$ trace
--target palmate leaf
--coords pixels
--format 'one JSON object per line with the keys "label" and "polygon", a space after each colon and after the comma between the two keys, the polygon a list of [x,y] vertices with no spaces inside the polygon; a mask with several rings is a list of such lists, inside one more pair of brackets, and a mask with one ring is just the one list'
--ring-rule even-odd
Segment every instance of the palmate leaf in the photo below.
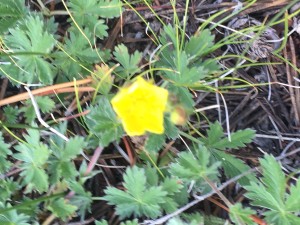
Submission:
{"label": "palmate leaf", "polygon": [[116,74],[122,78],[126,79],[130,76],[134,75],[136,73],[140,72],[140,69],[138,65],[142,58],[142,53],[136,51],[132,54],[129,54],[128,50],[126,46],[122,44],[119,45],[115,47],[114,55],[116,60],[120,63],[122,67],[119,67],[115,69]]}
{"label": "palmate leaf", "polygon": [[205,177],[213,181],[217,180],[218,171],[218,167],[221,166],[219,162],[212,163],[210,153],[204,146],[199,145],[194,151],[193,153],[189,151],[181,152],[178,156],[177,162],[171,164],[170,169],[171,174],[178,177],[183,180],[187,182],[195,181],[199,187],[205,183]]}
{"label": "palmate leaf", "polygon": [[26,11],[26,9],[24,3],[26,1],[22,0],[13,0],[15,1],[0,0],[0,25],[1,23],[0,30],[0,34],[1,34],[7,31],[8,29],[9,28],[14,26],[18,20],[19,20],[25,17]]}
{"label": "palmate leaf", "polygon": [[107,31],[108,27],[104,22],[104,20],[99,20],[99,17],[106,18],[110,18],[119,17],[122,11],[122,3],[118,0],[88,0],[84,1],[78,0],[70,0],[68,4],[71,10],[73,16],[77,24],[83,29],[87,28],[90,32],[94,32],[97,37],[102,38],[108,35]]}
{"label": "palmate leaf", "polygon": [[147,188],[146,185],[146,180],[145,173],[144,169],[139,168],[135,166],[131,168],[127,168],[124,177],[124,186],[126,189],[126,191],[122,191],[118,189],[113,187],[109,187],[104,191],[106,195],[102,198],[112,205],[116,205],[116,213],[122,218],[128,217],[134,215],[135,217],[146,216],[150,218],[155,218],[162,214],[162,209],[160,204],[164,203],[167,192],[163,190],[161,186],[154,186]]}
{"label": "palmate leaf", "polygon": [[74,180],[78,174],[78,172],[73,162],[73,159],[77,157],[85,146],[84,140],[82,137],[76,136],[75,136],[61,146],[53,146],[53,152],[55,156],[51,158],[51,160],[49,164],[49,170],[51,174],[50,180],[52,184],[53,183],[57,182],[59,179],[63,178],[67,180]]}
{"label": "palmate leaf", "polygon": [[86,121],[87,125],[91,132],[99,138],[99,144],[104,147],[111,143],[113,141],[118,141],[123,134],[124,132],[121,124],[112,108],[111,104],[110,103],[106,97],[101,97],[97,105],[98,106],[92,107],[90,108],[91,112],[88,115]]}
{"label": "palmate leaf", "polygon": [[[96,51],[96,50],[91,48],[88,42],[82,34],[78,30],[74,30],[69,32],[69,37],[61,47],[64,49],[64,52],[60,51],[55,53],[55,63],[58,67],[64,74],[68,78],[71,80],[74,78],[80,78],[81,74],[90,73],[86,71],[83,67],[88,68],[86,69],[92,70],[92,65],[95,63],[99,63],[101,59],[100,58],[104,58],[104,51],[99,51],[99,56]],[[85,35],[88,39],[92,40],[92,34],[88,30],[84,30]]]}
{"label": "palmate leaf", "polygon": [[254,137],[255,133],[255,131],[251,129],[240,130],[236,132],[231,133],[231,141],[229,141],[228,137],[224,137],[224,134],[222,126],[217,122],[214,123],[209,125],[209,128],[207,132],[207,138],[201,140],[205,143],[207,147],[214,149],[225,150],[230,148],[231,149],[237,149],[241,147],[245,147],[245,144],[250,143]]}
{"label": "palmate leaf", "polygon": [[39,142],[40,138],[38,130],[28,129],[28,135],[24,136],[27,142],[28,143],[21,143],[14,148],[19,152],[12,156],[23,163],[20,166],[20,168],[23,169],[20,175],[24,178],[24,184],[28,185],[27,187],[27,191],[31,191],[33,189],[39,192],[47,191],[48,187],[48,176],[45,171],[43,167],[47,162],[50,152],[47,146]]}
{"label": "palmate leaf", "polygon": [[[214,156],[217,161],[222,162],[222,166],[227,177],[233,177],[237,176],[246,171],[250,170],[250,167],[247,165],[241,160],[223,151],[217,150],[212,149],[211,151],[213,156]],[[247,185],[252,181],[256,181],[257,179],[253,174],[249,174],[239,179],[238,182],[242,185]]]}
{"label": "palmate leaf", "polygon": [[[255,134],[255,131],[250,129],[240,130],[236,132],[231,133],[231,141],[228,140],[228,137],[225,136],[222,126],[217,122],[210,124],[207,133],[207,137],[200,139],[211,152],[216,159],[216,160],[221,162],[224,169],[225,173],[228,177],[233,177],[238,175],[249,170],[251,168],[245,164],[242,160],[238,159],[223,150],[230,149],[236,149],[242,147],[244,147],[246,143],[250,143]],[[251,181],[255,181],[256,179],[254,175],[250,174],[238,180],[241,185],[247,185]]]}
{"label": "palmate leaf", "polygon": [[280,165],[273,156],[265,155],[264,159],[259,159],[262,167],[262,175],[261,182],[251,182],[250,185],[244,187],[248,192],[244,195],[252,200],[251,204],[257,206],[268,209],[270,209],[264,212],[265,219],[268,223],[278,225],[288,225],[299,224],[300,220],[298,215],[300,211],[299,194],[300,189],[299,180],[297,182],[295,186],[291,186],[290,194],[286,193],[285,189],[286,187],[286,179]]}
{"label": "palmate leaf", "polygon": [[9,74],[17,80],[29,83],[36,82],[40,82],[46,84],[50,84],[53,82],[54,74],[53,69],[50,63],[45,60],[45,56],[50,53],[54,46],[56,42],[53,36],[45,31],[44,30],[44,24],[42,20],[37,16],[36,17],[28,16],[26,20],[14,29],[9,29],[9,34],[4,37],[4,43],[12,52],[17,53],[28,53],[24,55],[19,55],[14,58],[14,62],[12,61],[10,66],[7,65],[3,67],[5,71],[10,71],[13,69],[9,67],[15,67],[19,70],[17,75]]}
{"label": "palmate leaf", "polygon": [[190,38],[185,47],[185,50],[187,54],[191,57],[195,58],[196,57],[201,57],[208,49],[214,45],[214,35],[212,35],[208,29],[206,29],[196,33],[195,35]]}
{"label": "palmate leaf", "polygon": [[[42,113],[47,113],[51,112],[54,108],[55,107],[55,103],[50,97],[46,96],[36,96],[35,99],[38,106]],[[36,117],[35,109],[34,108],[32,104],[32,102],[30,99],[25,102],[25,106],[20,109],[20,112],[24,112],[24,115],[27,123],[32,123]]]}

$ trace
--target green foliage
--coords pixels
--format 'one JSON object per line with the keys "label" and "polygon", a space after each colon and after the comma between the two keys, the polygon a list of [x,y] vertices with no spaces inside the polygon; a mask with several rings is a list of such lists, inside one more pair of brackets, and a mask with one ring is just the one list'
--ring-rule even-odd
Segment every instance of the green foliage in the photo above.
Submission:
{"label": "green foliage", "polygon": [[[77,30],[75,31],[70,31],[69,37],[61,47],[64,49],[64,52],[59,52],[55,53],[55,62],[59,70],[61,70],[71,81],[74,78],[80,78],[80,73],[87,73],[86,69],[92,69],[92,63],[100,63],[100,57],[104,57],[104,52],[100,51],[97,53],[96,49],[92,49],[87,41],[83,35]],[[92,35],[90,31],[85,30],[85,36],[92,40]]]}
{"label": "green foliage", "polygon": [[220,162],[216,162],[212,163],[210,158],[211,158],[209,151],[203,146],[199,145],[193,152],[187,151],[181,152],[178,156],[177,162],[171,164],[170,171],[173,175],[178,177],[186,182],[194,181],[196,184],[195,186],[198,188],[202,188],[206,187],[205,181],[207,178],[213,181],[217,181],[218,169]]}
{"label": "green foliage", "polygon": [[[148,184],[144,169],[135,166],[131,168],[127,168],[124,177],[124,182],[123,184],[127,191],[122,191],[118,189],[113,187],[108,187],[105,191],[106,195],[102,198],[112,205],[116,205],[116,213],[122,218],[128,217],[132,215],[136,217],[146,216],[150,218],[155,218],[162,214],[163,210],[169,211],[173,210],[173,207],[176,207],[176,202],[170,198],[175,193],[180,191],[181,185],[172,179],[168,178],[162,183],[158,184],[158,179],[152,180],[152,185]],[[152,170],[152,175],[158,176],[154,174]]]}
{"label": "green foliage", "polygon": [[73,162],[73,158],[74,160],[80,153],[84,147],[85,146],[84,139],[81,137],[77,136],[73,138],[72,138],[66,143],[63,144],[63,146],[59,145],[53,145],[52,147],[53,153],[53,157],[52,155],[49,167],[49,171],[51,171],[51,182],[54,183],[59,181],[59,179],[63,178],[67,180],[73,180],[78,174],[78,172]]}
{"label": "green foliage", "polygon": [[262,168],[262,177],[259,182],[251,182],[250,185],[245,187],[248,192],[245,196],[252,200],[251,204],[257,206],[267,209],[267,210],[263,212],[265,219],[269,224],[282,225],[290,225],[295,224],[295,225],[300,223],[300,219],[298,215],[300,211],[300,199],[299,195],[300,191],[300,183],[298,179],[295,185],[291,185],[289,194],[286,191],[286,179],[285,175],[282,170],[280,165],[273,156],[272,156],[266,154],[264,158],[260,159],[260,163]]}
{"label": "green foliage", "polygon": [[[2,214],[0,214],[0,224],[7,225],[29,225],[33,223],[29,223],[30,221],[29,222],[30,217],[29,216],[22,213],[18,213],[17,210],[11,210]],[[6,207],[0,202],[0,210]],[[12,206],[8,204],[7,207],[8,207]]]}
{"label": "green foliage", "polygon": [[47,145],[39,142],[40,138],[39,131],[31,129],[27,131],[29,135],[24,135],[25,140],[26,138],[26,143],[22,143],[18,144],[15,148],[19,153],[17,153],[12,156],[23,163],[19,166],[22,170],[20,176],[24,178],[23,184],[27,185],[27,191],[36,190],[39,192],[45,192],[48,188],[48,176],[44,169],[44,167],[47,162],[50,152]]}
{"label": "green foliage", "polygon": [[115,47],[114,56],[118,63],[120,63],[122,67],[116,68],[116,70],[115,71],[118,76],[124,79],[128,79],[131,76],[139,72],[140,72],[139,62],[141,61],[142,57],[142,53],[136,51],[131,55],[130,55],[126,46],[122,44]]}
{"label": "green foliage", "polygon": [[255,133],[255,131],[251,129],[240,130],[236,132],[231,133],[231,140],[230,140],[226,137],[224,137],[224,133],[222,128],[220,124],[217,122],[213,123],[215,124],[210,124],[210,126],[207,132],[207,139],[204,140],[207,147],[214,149],[222,150],[231,149],[237,149],[243,147],[245,147],[245,144],[250,143],[254,137]]}
{"label": "green foliage", "polygon": [[25,17],[26,9],[24,4],[24,0],[16,0],[10,1],[4,0],[0,0],[0,25],[1,23],[0,30],[0,34],[2,34],[15,25],[17,21]]}
{"label": "green foliage", "polygon": [[[45,31],[44,26],[44,22],[38,17],[28,16],[25,21],[21,23],[15,28],[9,30],[9,35],[4,36],[4,43],[9,50],[15,53],[20,53],[17,58],[13,61],[11,61],[11,65],[4,67],[4,70],[10,71],[12,66],[18,68],[17,74],[10,73],[16,80],[29,83],[33,83],[40,82],[44,84],[51,84],[54,78],[53,67],[46,59],[56,43],[55,39],[52,35]],[[20,54],[25,53],[27,54]]]}
{"label": "green foliage", "polygon": [[[52,99],[47,96],[36,96],[35,99],[36,102],[39,107],[40,111],[43,113],[47,113],[51,112],[54,108],[55,107],[55,103]],[[20,109],[20,112],[24,112],[24,115],[26,119],[26,122],[30,124],[31,123],[33,122],[36,117],[35,109],[34,108],[31,99],[29,99],[25,102],[25,106]]]}
{"label": "green foliage", "polygon": [[10,149],[10,145],[5,143],[1,131],[0,133],[0,172],[2,173],[7,171],[10,167],[11,163],[7,160],[7,156],[11,155],[12,153]]}
{"label": "green foliage", "polygon": [[[254,137],[255,133],[252,129],[241,130],[231,133],[231,141],[228,140],[228,137],[225,137],[223,129],[219,123],[215,121],[215,123],[210,124],[209,128],[207,132],[207,137],[200,139],[211,152],[217,161],[221,161],[224,169],[225,174],[229,177],[233,177],[238,175],[251,169],[242,161],[236,158],[223,150],[234,148],[233,149],[241,148],[239,147],[244,147],[246,143],[250,143]],[[255,175],[250,174],[244,177],[239,180],[240,184],[247,185],[252,180],[256,180]]]}
{"label": "green foliage", "polygon": [[106,18],[110,18],[119,17],[122,11],[122,3],[118,0],[88,0],[84,1],[78,0],[71,0],[68,5],[70,8],[75,21],[82,29],[87,28],[91,32],[95,33],[96,37],[103,38],[109,35],[107,32],[108,27],[105,23],[105,21],[101,19],[99,21],[99,17]]}
{"label": "green foliage", "polygon": [[3,109],[5,117],[5,122],[9,124],[13,124],[16,123],[17,119],[17,115],[19,114],[19,111],[17,107],[7,106]]}
{"label": "green foliage", "polygon": [[68,204],[67,200],[63,199],[64,198],[60,198],[52,201],[51,203],[47,208],[55,215],[60,218],[64,220],[68,217],[70,216],[76,211],[77,207],[73,206],[75,205]]}
{"label": "green foliage", "polygon": [[99,145],[104,147],[111,143],[111,142],[116,140],[118,141],[123,134],[123,130],[121,125],[114,111],[113,110],[111,105],[107,98],[104,97],[99,100],[97,105],[95,107],[91,107],[90,109],[90,113],[87,117],[86,123],[91,132],[96,135],[99,139]]}
{"label": "green foliage", "polygon": [[237,224],[241,224],[243,223],[249,225],[255,225],[255,224],[251,218],[251,216],[255,214],[255,211],[247,207],[248,208],[243,208],[241,203],[237,203],[237,204],[231,206],[230,209],[230,214],[229,214],[232,221]]}
{"label": "green foliage", "polygon": [[[212,59],[208,59],[203,61],[200,57],[202,57],[213,45],[213,40],[214,38],[208,30],[201,31],[201,35],[198,33],[189,40],[183,50],[179,50],[182,43],[178,43],[180,38],[176,38],[177,33],[175,29],[170,25],[164,26],[163,32],[160,37],[160,41],[163,46],[160,55],[160,60],[156,64],[161,67],[166,67],[172,69],[162,71],[165,78],[172,81],[178,86],[188,86],[193,85],[206,78],[211,74],[219,70],[219,67],[216,61]],[[197,63],[193,62],[197,61]]]}

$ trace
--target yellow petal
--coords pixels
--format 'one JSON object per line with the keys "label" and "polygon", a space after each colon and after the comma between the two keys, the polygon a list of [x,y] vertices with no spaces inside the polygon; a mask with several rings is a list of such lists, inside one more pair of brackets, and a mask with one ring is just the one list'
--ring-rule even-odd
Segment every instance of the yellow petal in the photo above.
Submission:
{"label": "yellow petal", "polygon": [[160,134],[164,132],[163,119],[168,97],[168,91],[152,84],[139,77],[129,87],[125,87],[120,90],[117,94],[111,101],[113,107],[118,116],[120,117],[124,128],[128,135],[132,136],[139,135],[143,135],[147,131],[154,133]]}

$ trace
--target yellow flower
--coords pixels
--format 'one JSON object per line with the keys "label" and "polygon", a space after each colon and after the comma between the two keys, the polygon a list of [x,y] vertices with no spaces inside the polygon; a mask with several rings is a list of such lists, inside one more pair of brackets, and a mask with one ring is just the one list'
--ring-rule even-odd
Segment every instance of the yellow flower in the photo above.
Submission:
{"label": "yellow flower", "polygon": [[111,101],[113,107],[118,116],[120,117],[124,128],[128,135],[132,136],[139,135],[143,135],[147,131],[154,133],[160,134],[164,132],[163,119],[164,114],[166,107],[168,96],[168,91],[165,89],[154,85],[140,77],[138,77],[134,83],[127,87],[123,87]]}

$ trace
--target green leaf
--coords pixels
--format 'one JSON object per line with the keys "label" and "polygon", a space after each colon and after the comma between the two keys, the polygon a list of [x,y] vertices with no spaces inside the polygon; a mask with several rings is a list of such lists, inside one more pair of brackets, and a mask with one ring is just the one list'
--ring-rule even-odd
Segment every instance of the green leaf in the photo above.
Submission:
{"label": "green leaf", "polygon": [[204,178],[208,178],[213,181],[217,180],[218,170],[219,165],[220,167],[220,162],[211,163],[209,151],[203,146],[199,145],[195,150],[194,153],[187,151],[181,152],[178,156],[177,162],[171,164],[170,169],[171,174],[178,177],[183,180],[187,182],[193,181],[197,182],[197,186],[201,186],[205,182]]}
{"label": "green leaf", "polygon": [[46,60],[46,56],[50,53],[54,46],[56,42],[53,36],[47,33],[44,29],[44,23],[38,16],[34,17],[30,16],[22,23],[21,23],[13,29],[9,29],[9,35],[4,36],[4,42],[9,49],[15,53],[26,53],[28,54],[18,55],[15,61],[11,61],[11,66],[18,68],[18,74],[13,76],[18,80],[29,83],[36,82],[41,82],[45,84],[52,84],[54,76],[52,65]]}
{"label": "green leaf", "polygon": [[149,151],[158,152],[162,147],[165,142],[165,135],[154,134],[150,133],[148,137],[145,144],[145,149]]}
{"label": "green leaf", "polygon": [[200,57],[205,53],[206,53],[208,49],[212,47],[214,44],[214,35],[211,34],[210,30],[206,29],[203,30],[197,33],[191,37],[186,45],[185,50],[187,54],[191,57],[195,58],[196,57]]}
{"label": "green leaf", "polygon": [[297,199],[299,199],[299,187],[298,180],[296,186],[292,186],[289,195],[286,191],[286,179],[280,165],[273,156],[265,155],[264,159],[259,159],[262,167],[262,175],[261,182],[253,182],[249,185],[244,187],[248,192],[244,195],[248,198],[252,200],[251,204],[257,206],[264,208],[269,209],[269,210],[264,211],[265,220],[270,224],[280,225],[285,224],[289,225],[292,224],[298,224],[300,221],[298,215],[300,211],[300,205]]}
{"label": "green leaf", "polygon": [[[82,34],[77,30],[75,31],[70,31],[69,38],[65,42],[63,46],[60,47],[64,49],[64,52],[60,51],[60,52],[55,53],[55,63],[59,68],[59,69],[63,71],[64,75],[71,80],[74,78],[78,79],[81,78],[81,73],[87,73],[84,68],[84,67],[91,70],[93,69],[92,66],[93,63],[99,63],[104,56],[104,51],[99,51],[98,55],[96,50],[91,48],[88,42]],[[84,30],[85,36],[92,40],[92,35],[88,30]]]}
{"label": "green leaf", "polygon": [[287,196],[286,203],[286,210],[289,211],[295,212],[300,210],[300,182],[298,178],[296,185],[291,185],[290,190],[290,195]]}
{"label": "green leaf", "polygon": [[183,87],[176,86],[172,84],[168,84],[167,89],[178,98],[180,104],[184,106],[188,112],[193,110],[194,102],[192,94],[191,94],[187,88]]}
{"label": "green leaf", "polygon": [[92,200],[92,194],[86,190],[85,189],[80,183],[73,181],[75,182],[70,182],[69,185],[70,189],[75,192],[75,194],[70,200],[71,204],[77,207],[78,208],[78,212],[77,212],[81,218],[81,219],[85,218],[87,210],[89,212],[91,212],[91,205],[93,201]]}
{"label": "green leaf", "polygon": [[224,137],[223,130],[221,126],[218,122],[214,122],[216,123],[210,124],[209,129],[207,132],[207,138],[202,140],[205,144],[208,147],[214,149],[225,150],[228,148],[237,149],[241,147],[245,147],[245,144],[250,143],[254,137],[255,135],[255,131],[251,129],[239,130],[236,132],[231,133],[231,141],[229,141],[228,137]]}
{"label": "green leaf", "polygon": [[102,219],[101,221],[95,221],[95,225],[108,225],[108,222],[106,220]]}
{"label": "green leaf", "polygon": [[99,101],[96,107],[92,107],[90,108],[91,112],[88,114],[86,122],[90,131],[94,133],[99,139],[99,144],[104,147],[111,143],[113,141],[118,141],[123,134],[124,133],[121,124],[112,108],[111,104],[110,103],[107,98],[103,97]]}
{"label": "green leaf", "polygon": [[151,218],[155,218],[161,215],[162,209],[160,204],[165,202],[164,198],[167,194],[167,192],[163,191],[161,186],[153,186],[149,188],[146,187],[146,179],[144,170],[135,166],[131,168],[127,168],[124,177],[124,186],[126,189],[126,191],[122,191],[118,189],[113,187],[109,187],[104,191],[106,195],[102,198],[112,205],[116,205],[116,213],[122,218],[128,217],[132,215],[136,217],[146,216]]}
{"label": "green leaf", "polygon": [[15,124],[17,120],[17,117],[19,113],[19,110],[17,106],[13,107],[14,106],[6,106],[3,110],[4,113],[3,113],[5,117],[5,120],[4,121],[9,124]]}
{"label": "green leaf", "polygon": [[[0,215],[0,224],[7,225],[28,225],[32,224],[28,222],[30,222],[30,216],[26,215],[22,213],[18,213],[17,210],[11,210],[1,214]],[[0,210],[3,209],[5,209],[7,207],[11,207],[11,205],[9,204],[5,207],[3,203],[0,202]]]}
{"label": "green leaf", "polygon": [[0,202],[5,202],[9,200],[11,200],[12,195],[18,190],[19,186],[17,182],[13,181],[13,178],[8,178],[10,179],[0,179],[0,185],[1,189],[0,196]]}
{"label": "green leaf", "polygon": [[[39,107],[40,111],[43,113],[47,113],[51,112],[54,108],[55,107],[55,103],[50,97],[46,96],[36,96],[35,99],[36,102]],[[31,99],[30,99],[25,102],[25,106],[20,109],[20,112],[24,112],[24,114],[26,118],[26,122],[29,123],[33,122],[36,117],[36,115]]]}
{"label": "green leaf", "polygon": [[18,20],[19,20],[25,17],[26,9],[24,4],[24,0],[16,0],[10,1],[4,0],[0,0],[0,25],[1,23],[0,30],[0,34],[1,34],[7,31],[8,29],[9,28],[14,26]]}
{"label": "green leaf", "polygon": [[9,160],[8,161],[7,156],[11,155],[12,153],[10,149],[11,146],[5,142],[1,131],[0,133],[0,173],[6,172],[9,168],[11,164]]}
{"label": "green leaf", "polygon": [[82,151],[85,145],[84,140],[84,138],[79,136],[75,136],[75,137],[70,138],[68,142],[66,142],[66,144],[63,150],[62,151],[61,158],[67,161],[76,158],[78,154]]}
{"label": "green leaf", "polygon": [[[222,162],[222,166],[227,177],[232,178],[241,174],[242,173],[252,169],[241,160],[233,156],[228,153],[218,150],[212,150],[212,154],[216,159],[216,161]],[[252,181],[256,181],[257,179],[253,174],[249,174],[239,179],[238,182],[242,185],[247,185]]]}
{"label": "green leaf", "polygon": [[244,224],[251,225],[255,225],[255,224],[251,218],[251,216],[256,214],[257,213],[253,210],[247,207],[245,208],[243,208],[241,203],[236,203],[230,207],[230,214],[229,214],[232,221],[236,224],[240,224],[243,222]]}
{"label": "green leaf", "polygon": [[32,130],[28,130],[28,135],[24,136],[28,143],[21,143],[14,148],[19,152],[12,156],[18,160],[22,161],[20,168],[22,169],[21,176],[24,177],[24,184],[28,185],[27,189],[30,191],[34,189],[40,192],[46,191],[48,188],[48,176],[44,170],[44,166],[47,162],[50,152],[47,145],[43,144],[39,142],[39,131],[31,129]]}
{"label": "green leaf", "polygon": [[106,37],[108,34],[107,32],[108,26],[104,24],[104,20],[99,20],[99,17],[106,18],[112,18],[120,16],[122,9],[122,3],[118,0],[88,0],[84,1],[78,0],[70,0],[68,4],[71,10],[73,16],[77,24],[82,28],[88,28],[90,32],[95,31],[96,36],[100,38]]}
{"label": "green leaf", "polygon": [[122,67],[119,67],[115,69],[116,74],[122,78],[126,79],[135,74],[136,73],[140,72],[140,70],[139,65],[138,65],[142,58],[142,53],[135,51],[131,56],[129,53],[127,47],[123,44],[121,44],[115,47],[114,55],[116,60],[120,63]]}
{"label": "green leaf", "polygon": [[53,152],[56,158],[52,157],[50,162],[49,169],[51,175],[50,179],[51,183],[55,183],[59,181],[59,179],[63,178],[67,180],[74,180],[78,174],[78,172],[72,160],[76,158],[80,153],[84,147],[85,145],[84,140],[82,137],[76,136],[71,138],[70,139],[70,140],[64,144],[63,143],[63,147],[59,146],[53,146]]}
{"label": "green leaf", "polygon": [[71,217],[77,209],[77,207],[73,205],[67,203],[67,200],[62,198],[58,198],[60,199],[53,200],[47,208],[55,215],[63,220],[67,219],[70,215]]}

